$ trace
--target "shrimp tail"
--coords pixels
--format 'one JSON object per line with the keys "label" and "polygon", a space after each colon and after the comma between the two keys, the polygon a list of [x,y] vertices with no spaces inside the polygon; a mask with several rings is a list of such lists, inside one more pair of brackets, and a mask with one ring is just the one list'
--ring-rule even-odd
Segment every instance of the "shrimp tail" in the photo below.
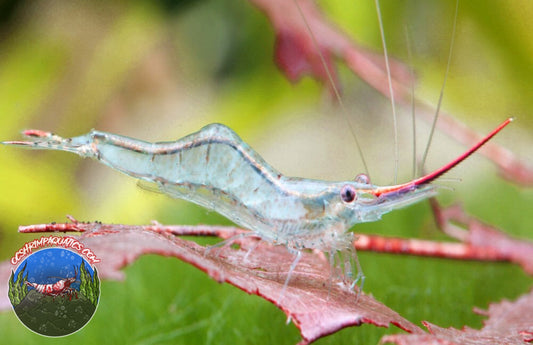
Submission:
{"label": "shrimp tail", "polygon": [[75,153],[83,157],[97,158],[97,155],[95,151],[91,146],[92,139],[91,137],[91,133],[81,136],[70,138],[64,138],[51,132],[31,129],[22,131],[23,136],[27,138],[27,141],[6,141],[0,142],[0,144],[5,145],[19,146],[19,147],[32,149],[55,150]]}

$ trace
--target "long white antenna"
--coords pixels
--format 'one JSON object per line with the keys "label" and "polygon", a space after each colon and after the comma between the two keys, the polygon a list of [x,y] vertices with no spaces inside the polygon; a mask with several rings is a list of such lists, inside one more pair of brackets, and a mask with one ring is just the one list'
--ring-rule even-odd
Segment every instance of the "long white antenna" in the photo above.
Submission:
{"label": "long white antenna", "polygon": [[341,108],[341,112],[348,125],[350,131],[353,137],[363,164],[365,173],[370,176],[369,170],[360,144],[358,140],[354,129],[350,121],[349,122],[348,112],[341,98],[340,93],[337,88],[334,81],[332,74],[321,51],[315,36],[312,31],[308,22],[304,15],[300,6],[296,0],[293,1],[298,10],[301,17],[312,40],[314,46],[318,53],[332,88]]}
{"label": "long white antenna", "polygon": [[440,93],[436,111],[433,121],[427,145],[425,150],[423,156],[420,166],[420,170],[423,171],[424,167],[432,140],[439,114],[442,102],[445,87],[450,67],[453,49],[455,39],[456,27],[458,15],[459,0],[457,0],[456,3],[452,34],[449,50],[449,52],[447,64],[443,84]]}
{"label": "long white antenna", "polygon": [[376,11],[377,13],[384,55],[386,67],[389,90],[390,97],[392,110],[394,130],[394,150],[395,154],[394,165],[394,184],[397,184],[398,173],[399,157],[398,127],[397,120],[397,115],[396,111],[394,94],[393,90],[391,74],[386,42],[384,33],[384,29],[383,24],[380,7],[379,0],[375,0]]}
{"label": "long white antenna", "polygon": [[415,98],[414,75],[412,53],[411,41],[409,33],[409,29],[406,25],[404,28],[406,39],[407,48],[409,64],[409,69],[411,77],[411,81],[410,85],[411,91],[411,105],[412,123],[413,145],[413,164],[412,179],[415,179],[417,177],[416,150],[417,152],[416,141],[416,118],[415,114],[416,114],[415,110],[416,106]]}

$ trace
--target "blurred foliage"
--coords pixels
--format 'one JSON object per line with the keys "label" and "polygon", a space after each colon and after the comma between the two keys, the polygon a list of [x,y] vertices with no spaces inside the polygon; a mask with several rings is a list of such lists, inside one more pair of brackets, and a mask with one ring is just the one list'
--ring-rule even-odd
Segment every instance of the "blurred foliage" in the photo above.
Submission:
{"label": "blurred foliage", "polygon": [[[374,182],[384,184],[392,182],[392,140],[389,102],[339,65],[348,114],[342,115],[323,88],[308,78],[293,86],[278,71],[272,62],[274,34],[266,17],[247,2],[236,0],[172,1],[42,1],[4,1],[0,15],[0,140],[16,139],[23,128],[48,129],[65,136],[79,135],[95,128],[152,141],[177,139],[211,122],[221,122],[231,127],[264,156],[266,160],[285,174],[333,180],[350,179],[360,171],[355,146],[345,122],[347,116],[361,134]],[[28,332],[12,312],[0,314],[0,332],[6,342],[143,343],[297,343],[298,333],[294,326],[285,326],[285,316],[269,303],[225,285],[219,285],[195,269],[174,259],[146,256],[125,270],[128,278],[123,282],[102,282],[99,308],[92,321],[81,331],[67,338],[47,339]],[[227,220],[195,206],[135,188],[134,181],[92,161],[61,153],[24,151],[0,147],[0,214],[0,256],[3,261],[33,237],[16,233],[17,226],[64,220],[67,213],[79,219],[131,224],[147,224],[152,218],[167,224],[228,224]],[[482,133],[511,114],[520,120],[495,139],[532,162],[533,52],[533,3],[527,0],[508,1],[460,1],[456,41],[443,108]],[[440,325],[480,327],[482,318],[471,313],[472,306],[485,308],[488,303],[523,294],[532,281],[518,267],[502,264],[462,262],[362,253],[360,257],[367,276],[366,290],[415,323],[425,319]],[[413,55],[411,62],[418,78],[416,95],[436,103],[446,67],[455,1],[381,1],[390,55],[409,63],[405,31],[409,32]],[[524,190],[498,179],[489,163],[475,156],[449,175],[463,178],[463,183],[444,182],[457,190],[443,193],[443,201],[460,200],[471,213],[518,236],[533,238],[531,219],[527,215],[533,201],[531,190]],[[357,41],[381,51],[374,1],[321,1],[324,11]],[[389,215],[381,222],[359,226],[356,231],[413,237],[438,238],[427,204],[422,204]],[[376,343],[387,330],[366,326],[345,330],[317,343]],[[400,114],[402,180],[410,178],[412,133],[408,113]],[[438,134],[427,167],[438,167],[463,149]],[[420,124],[416,135],[420,151],[427,137],[427,124]]]}

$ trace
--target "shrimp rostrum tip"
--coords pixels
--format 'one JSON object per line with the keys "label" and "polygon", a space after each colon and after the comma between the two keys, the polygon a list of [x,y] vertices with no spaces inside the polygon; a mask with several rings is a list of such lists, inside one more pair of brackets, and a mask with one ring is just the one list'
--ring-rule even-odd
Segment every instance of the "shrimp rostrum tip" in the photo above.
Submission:
{"label": "shrimp rostrum tip", "polygon": [[84,135],[71,138],[63,138],[52,133],[38,130],[27,130],[22,133],[29,141],[4,141],[3,145],[12,145],[35,149],[48,149],[72,152],[84,157],[90,157],[135,178],[155,183],[161,191],[173,197],[189,201],[218,212],[240,226],[250,230],[250,234],[270,243],[285,246],[297,256],[289,271],[285,286],[304,249],[316,249],[328,253],[333,263],[339,258],[343,262],[343,277],[354,286],[363,276],[356,259],[353,245],[354,235],[349,230],[357,223],[379,220],[383,214],[430,197],[436,194],[436,187],[431,182],[455,166],[474,152],[513,120],[507,119],[478,143],[451,162],[424,176],[405,183],[391,186],[379,186],[371,184],[369,178],[361,173],[354,181],[326,181],[284,176],[266,162],[230,128],[220,124],[211,124],[194,133],[175,141],[151,143],[114,134],[94,130]]}

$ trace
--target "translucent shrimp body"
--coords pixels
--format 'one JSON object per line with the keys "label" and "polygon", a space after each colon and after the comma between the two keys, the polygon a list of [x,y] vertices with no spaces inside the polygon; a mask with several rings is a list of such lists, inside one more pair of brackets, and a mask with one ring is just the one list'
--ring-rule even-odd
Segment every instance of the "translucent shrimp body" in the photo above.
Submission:
{"label": "translucent shrimp body", "polygon": [[[348,231],[354,224],[378,220],[384,214],[398,208],[406,206],[434,195],[437,188],[429,183],[469,156],[512,120],[508,119],[475,146],[445,166],[427,175],[401,185],[380,187],[370,184],[368,177],[361,175],[354,181],[333,182],[284,176],[267,163],[231,129],[221,124],[211,124],[194,133],[176,141],[152,143],[100,131],[92,131],[86,135],[70,138],[63,138],[48,132],[37,130],[29,130],[22,133],[32,141],[9,141],[2,144],[21,146],[34,149],[48,149],[72,152],[84,157],[93,158],[119,171],[139,179],[155,183],[162,192],[189,201],[218,212],[267,242],[284,245],[297,255],[289,272],[289,278],[300,257],[301,250],[307,248],[329,252],[333,264],[342,268],[345,277],[350,278],[354,270],[358,270],[358,279],[363,277],[353,251],[354,234]],[[340,265],[336,260],[344,261]]]}
{"label": "translucent shrimp body", "polygon": [[[220,213],[237,224],[250,230],[263,239],[272,243],[285,245],[293,249],[310,248],[328,251],[350,245],[352,238],[344,233],[357,223],[379,220],[382,214],[425,198],[434,194],[434,186],[415,189],[406,193],[398,193],[376,197],[368,192],[379,187],[352,181],[332,182],[283,176],[266,162],[230,128],[220,124],[211,124],[195,133],[173,142],[150,143],[118,135],[93,130],[86,135],[65,139],[47,132],[27,131],[26,135],[35,141],[29,142],[10,142],[37,149],[50,149],[72,152],[84,157],[90,157],[126,174],[143,180],[156,183],[160,190],[174,197],[184,199]],[[343,200],[341,194],[342,189],[350,188],[358,193],[351,202]]]}

